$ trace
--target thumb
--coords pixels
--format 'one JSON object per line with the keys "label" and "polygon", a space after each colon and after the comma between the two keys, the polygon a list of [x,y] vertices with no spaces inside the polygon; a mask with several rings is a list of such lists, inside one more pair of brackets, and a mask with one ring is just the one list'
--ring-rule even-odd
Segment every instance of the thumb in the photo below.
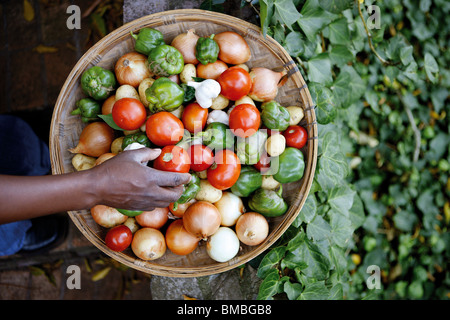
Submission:
{"label": "thumb", "polygon": [[158,148],[152,149],[145,147],[146,148],[141,148],[133,151],[133,160],[140,163],[147,162],[156,159],[161,153],[161,149]]}

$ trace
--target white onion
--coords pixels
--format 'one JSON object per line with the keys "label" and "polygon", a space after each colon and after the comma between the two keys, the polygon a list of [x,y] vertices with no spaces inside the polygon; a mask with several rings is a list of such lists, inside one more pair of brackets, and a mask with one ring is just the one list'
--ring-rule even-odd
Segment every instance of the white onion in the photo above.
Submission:
{"label": "white onion", "polygon": [[209,256],[214,260],[218,262],[226,262],[235,257],[239,250],[240,244],[239,240],[235,232],[231,228],[227,227],[220,227],[213,235],[209,237],[208,242],[207,240],[206,250]]}
{"label": "white onion", "polygon": [[241,215],[245,212],[245,208],[242,199],[238,196],[232,193],[227,191],[228,192],[224,192],[220,200],[214,203],[221,215],[221,226],[233,226]]}

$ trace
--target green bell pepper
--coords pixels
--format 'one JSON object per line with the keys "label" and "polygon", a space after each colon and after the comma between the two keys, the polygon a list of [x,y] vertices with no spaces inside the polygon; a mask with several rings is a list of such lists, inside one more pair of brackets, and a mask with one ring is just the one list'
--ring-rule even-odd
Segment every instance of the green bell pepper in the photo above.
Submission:
{"label": "green bell pepper", "polygon": [[109,70],[104,69],[98,66],[94,66],[84,71],[81,77],[81,86],[85,94],[86,94],[96,100],[104,100],[110,96],[115,89],[116,85],[116,81],[114,73]]}
{"label": "green bell pepper", "polygon": [[231,188],[231,192],[236,195],[240,197],[247,197],[253,192],[258,189],[262,186],[262,177],[261,173],[252,166],[242,166],[239,177],[235,184]]}
{"label": "green bell pepper", "polygon": [[212,122],[206,126],[205,130],[196,134],[196,136],[201,136],[203,139],[203,144],[214,150],[230,149],[234,149],[234,137],[228,126],[223,123],[219,122]]}
{"label": "green bell pepper", "polygon": [[191,179],[189,183],[183,186],[183,192],[179,199],[175,202],[173,206],[174,210],[177,210],[178,204],[183,204],[195,198],[200,189],[200,178],[195,173],[191,173]]}
{"label": "green bell pepper", "polygon": [[144,212],[143,211],[133,210],[120,209],[116,208],[116,210],[125,215],[130,217],[134,217],[139,215]]}
{"label": "green bell pepper", "polygon": [[269,129],[275,129],[281,131],[286,130],[289,125],[290,115],[286,108],[282,106],[276,101],[272,100],[273,101],[264,102],[261,106],[261,118],[264,125]]}
{"label": "green bell pepper", "polygon": [[72,111],[70,115],[79,115],[81,116],[81,120],[86,123],[91,121],[98,120],[98,115],[101,114],[101,107],[99,103],[98,102],[91,98],[84,98],[76,102],[76,106],[77,108]]}
{"label": "green bell pepper", "polygon": [[284,151],[279,157],[278,165],[278,169],[273,175],[274,179],[281,183],[285,183],[294,182],[299,180],[303,177],[305,164],[304,159],[303,153],[299,149],[292,147],[287,147]]}
{"label": "green bell pepper", "polygon": [[175,47],[168,45],[164,44],[154,48],[151,50],[148,56],[148,66],[151,72],[158,76],[166,77],[172,75],[181,73],[184,67],[184,60],[182,55]]}
{"label": "green bell pepper", "polygon": [[250,197],[248,203],[250,209],[263,215],[267,217],[277,217],[282,215],[288,210],[288,206],[282,196],[282,189],[281,185],[278,191],[265,189],[261,188],[257,189]]}
{"label": "green bell pepper", "polygon": [[165,44],[163,34],[159,31],[155,29],[151,28],[142,28],[138,34],[134,34],[131,30],[131,36],[136,40],[135,45],[135,51],[143,54],[148,56],[151,50],[156,47]]}
{"label": "green bell pepper", "polygon": [[135,142],[150,148],[152,147],[152,143],[150,141],[145,132],[136,132],[138,133],[131,134],[124,136],[124,138],[122,142],[122,150],[123,150],[129,145]]}
{"label": "green bell pepper", "polygon": [[265,142],[267,139],[268,134],[267,134],[266,130],[259,130],[254,134],[245,138],[238,137],[236,145],[236,154],[241,162],[241,164],[256,164],[259,160],[261,155],[265,150]]}
{"label": "green bell pepper", "polygon": [[216,62],[219,54],[219,47],[216,41],[213,39],[215,35],[213,34],[209,37],[200,37],[197,41],[195,49],[195,54],[198,61],[204,65]]}
{"label": "green bell pepper", "polygon": [[145,90],[145,94],[146,98],[149,103],[149,110],[154,113],[161,111],[166,111],[170,112],[175,110],[183,103],[184,99],[184,90],[177,84],[169,79],[165,77],[161,77],[156,79],[150,87]]}

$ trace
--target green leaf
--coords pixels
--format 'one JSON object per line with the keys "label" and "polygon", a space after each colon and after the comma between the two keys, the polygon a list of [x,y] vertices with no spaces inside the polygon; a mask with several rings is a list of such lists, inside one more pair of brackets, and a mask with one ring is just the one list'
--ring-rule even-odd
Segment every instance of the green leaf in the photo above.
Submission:
{"label": "green leaf", "polygon": [[99,117],[105,121],[110,127],[116,130],[124,131],[125,130],[121,128],[114,122],[111,112],[110,114],[104,115],[98,115],[98,117]]}
{"label": "green leaf", "polygon": [[205,10],[206,10],[223,13],[224,12],[224,8],[223,3],[226,1],[224,0],[205,0],[200,4],[199,8]]}
{"label": "green leaf", "polygon": [[257,297],[257,300],[272,300],[273,295],[277,294],[278,293],[278,289],[280,282],[280,278],[278,272],[278,270],[274,269],[270,269],[267,274],[266,276],[260,285],[259,290]]}
{"label": "green leaf", "polygon": [[331,122],[336,118],[337,112],[336,108],[333,104],[333,96],[331,90],[318,83],[312,82],[309,85],[309,89],[313,103],[316,105],[316,115],[318,123],[323,124],[327,124]]}
{"label": "green leaf", "polygon": [[316,214],[317,206],[317,202],[315,197],[314,194],[310,194],[307,198],[298,216],[301,220],[307,223],[311,222],[314,218]]}
{"label": "green leaf", "polygon": [[273,2],[274,8],[274,13],[273,18],[280,22],[285,24],[288,28],[292,30],[292,26],[301,16],[294,4],[291,0],[277,0]]}
{"label": "green leaf", "polygon": [[283,257],[286,251],[286,247],[285,246],[282,246],[274,248],[265,255],[260,264],[258,269],[257,276],[260,278],[265,278],[271,273],[275,266],[279,264],[280,261]]}
{"label": "green leaf", "polygon": [[346,9],[350,8],[353,2],[353,0],[318,0],[320,7],[327,11],[331,12],[336,14],[341,12]]}
{"label": "green leaf", "polygon": [[339,148],[339,142],[336,133],[331,131],[326,133],[322,140],[322,151],[318,160],[318,169],[316,169],[316,174],[315,178],[323,190],[328,190],[342,184],[344,179],[349,174],[349,168],[345,157]]}
{"label": "green leaf", "polygon": [[322,216],[318,215],[317,215],[312,222],[311,222],[307,225],[307,229],[306,231],[309,238],[314,240],[315,241],[319,241],[325,239],[329,239],[331,236],[331,228],[328,222],[324,220]]}
{"label": "green leaf", "polygon": [[291,283],[290,281],[286,281],[284,284],[284,291],[288,297],[289,300],[296,300],[299,296],[303,289],[302,285],[299,283]]}
{"label": "green leaf", "polygon": [[335,212],[340,214],[346,217],[349,217],[349,211],[353,204],[353,200],[356,192],[350,188],[348,184],[343,184],[345,185],[338,186],[331,189],[328,193],[328,203]]}
{"label": "green leaf", "polygon": [[337,78],[333,84],[333,93],[336,101],[340,107],[345,108],[349,107],[350,105],[359,100],[366,90],[366,86],[364,82],[360,76],[355,70],[352,66],[345,65],[341,70]]}
{"label": "green leaf", "polygon": [[263,32],[264,37],[266,36],[269,26],[271,20],[273,15],[273,0],[261,0],[259,1],[260,5],[260,18],[261,28]]}
{"label": "green leaf", "polygon": [[318,55],[317,55],[311,59],[307,62],[308,73],[308,77],[311,82],[315,82],[319,83],[323,85],[330,85],[333,81],[331,71],[331,63],[327,53],[323,53]]}
{"label": "green leaf", "polygon": [[296,31],[291,31],[286,37],[284,43],[284,48],[286,49],[290,56],[295,57],[302,55],[305,49],[304,47],[304,43],[303,38],[300,32]]}
{"label": "green leaf", "polygon": [[343,45],[336,45],[334,46],[333,46],[329,54],[332,64],[339,66],[339,67],[344,65],[351,61],[353,61],[355,57],[354,57],[353,53],[349,50],[347,46]]}
{"label": "green leaf", "polygon": [[350,43],[351,42],[350,35],[348,27],[347,19],[346,18],[342,18],[333,22],[328,26],[329,30],[329,38],[331,43],[334,44],[346,45]]}
{"label": "green leaf", "polygon": [[413,54],[413,46],[409,45],[400,49],[400,59],[403,65],[407,66],[408,65],[412,62],[414,61]]}
{"label": "green leaf", "polygon": [[301,17],[296,21],[306,36],[310,41],[315,41],[315,35],[323,28],[337,17],[337,15],[326,11],[319,7],[318,0],[307,0],[300,11]]}
{"label": "green leaf", "polygon": [[[285,256],[287,260],[290,256],[290,261],[294,261],[298,264],[303,264],[307,266],[301,270],[303,274],[310,278],[315,278],[319,280],[323,280],[327,278],[330,265],[328,260],[321,252],[317,245],[308,239],[304,233],[302,233],[303,242],[300,245],[294,252],[290,252]],[[295,255],[295,258],[291,257]]]}
{"label": "green leaf", "polygon": [[350,240],[353,234],[354,229],[352,228],[350,219],[347,217],[335,213],[330,211],[332,213],[330,221],[331,229],[331,236],[333,243],[339,246],[344,248],[348,246]]}
{"label": "green leaf", "polygon": [[439,67],[435,59],[431,54],[427,52],[425,55],[424,60],[424,67],[428,78],[432,83],[436,83],[438,79],[437,76],[438,71],[439,73]]}
{"label": "green leaf", "polygon": [[325,285],[325,281],[317,281],[319,282],[310,283],[305,286],[305,288],[298,298],[298,300],[325,300],[328,298],[329,292],[326,286]]}

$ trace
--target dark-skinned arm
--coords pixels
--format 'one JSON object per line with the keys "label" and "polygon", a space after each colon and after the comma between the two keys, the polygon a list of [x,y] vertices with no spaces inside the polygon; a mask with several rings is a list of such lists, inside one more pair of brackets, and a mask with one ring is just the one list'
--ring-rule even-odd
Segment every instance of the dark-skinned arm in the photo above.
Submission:
{"label": "dark-skinned arm", "polygon": [[18,176],[0,175],[0,224],[15,221],[33,218],[64,211],[89,209],[97,204],[101,204],[124,209],[149,211],[159,207],[166,207],[180,197],[183,191],[182,185],[188,183],[190,179],[190,174],[157,171],[143,164],[147,161],[153,160],[160,154],[161,150],[157,149],[142,148],[142,149],[126,151],[106,161],[100,165],[88,170],[58,175],[34,176]]}

